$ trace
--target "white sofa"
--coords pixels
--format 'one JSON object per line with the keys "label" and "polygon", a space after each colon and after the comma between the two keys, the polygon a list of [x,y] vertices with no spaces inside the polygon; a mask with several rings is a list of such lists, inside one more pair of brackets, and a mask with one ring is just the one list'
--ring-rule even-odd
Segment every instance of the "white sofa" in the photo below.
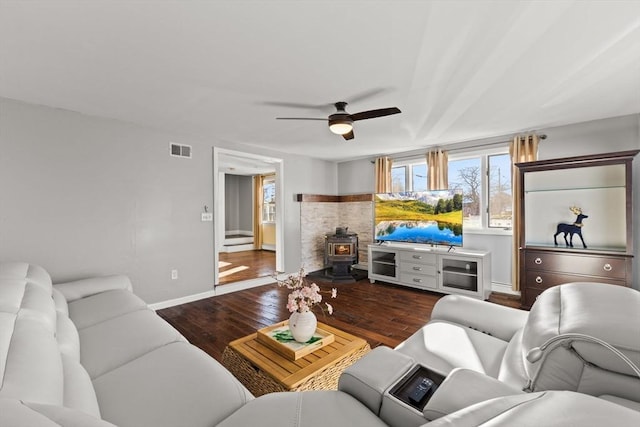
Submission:
{"label": "white sofa", "polygon": [[[30,426],[47,425],[45,418],[37,416],[34,411],[52,419],[66,419],[69,425],[101,426],[110,423],[121,426],[181,426],[188,419],[188,426],[212,426],[223,420],[253,397],[231,374],[214,359],[190,344],[173,328],[148,308],[145,303],[131,292],[131,284],[125,276],[96,278],[53,286],[45,269],[25,263],[2,263],[0,269],[0,396],[3,401],[0,419],[16,411],[29,413],[33,421],[23,423]],[[2,420],[0,425],[19,425],[13,422]]]}
{"label": "white sofa", "polygon": [[[0,427],[53,427],[160,426],[181,427],[202,426],[243,427],[256,424],[265,427],[376,426],[515,425],[599,425],[614,417],[616,425],[640,425],[640,413],[603,399],[568,391],[547,391],[527,393],[475,370],[453,368],[422,413],[408,412],[389,397],[388,386],[403,376],[419,359],[385,347],[376,348],[342,375],[338,391],[275,393],[255,399],[223,366],[188,342],[133,294],[129,280],[122,276],[96,278],[54,285],[45,269],[25,263],[0,263]],[[502,309],[492,305],[485,314],[491,324]],[[445,316],[448,300],[444,300],[433,312]],[[486,347],[478,344],[479,352]]]}
{"label": "white sofa", "polygon": [[568,390],[595,396],[610,400],[640,411],[640,326],[640,292],[631,288],[597,283],[571,283],[547,289],[528,312],[459,296],[449,295],[438,301],[427,324],[395,349],[411,358],[446,377],[454,368],[465,368],[485,374],[515,389],[529,391],[552,390]]}

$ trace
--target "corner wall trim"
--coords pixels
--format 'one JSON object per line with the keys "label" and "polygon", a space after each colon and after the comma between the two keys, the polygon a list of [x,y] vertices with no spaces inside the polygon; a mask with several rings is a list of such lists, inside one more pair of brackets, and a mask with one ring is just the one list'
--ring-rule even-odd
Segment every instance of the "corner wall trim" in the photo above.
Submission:
{"label": "corner wall trim", "polygon": [[374,200],[374,194],[369,193],[365,194],[345,195],[328,195],[306,194],[296,194],[296,202],[369,202]]}

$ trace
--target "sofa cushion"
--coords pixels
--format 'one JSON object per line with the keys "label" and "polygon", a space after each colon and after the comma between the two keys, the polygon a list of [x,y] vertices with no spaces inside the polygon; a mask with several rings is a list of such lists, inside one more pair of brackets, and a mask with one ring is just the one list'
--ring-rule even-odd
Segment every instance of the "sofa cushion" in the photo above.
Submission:
{"label": "sofa cushion", "polygon": [[615,351],[621,352],[636,365],[640,364],[640,335],[637,328],[640,323],[640,292],[634,289],[597,283],[573,283],[550,288],[541,294],[533,306],[527,323],[523,331],[522,354],[539,355],[523,362],[536,390],[572,390],[595,395],[610,394],[637,400],[640,393],[640,381],[631,369]]}
{"label": "sofa cushion", "polygon": [[100,418],[100,413],[97,400],[90,377],[82,365],[76,359],[63,355],[62,356],[64,378],[63,403],[64,407],[72,408]]}
{"label": "sofa cushion", "polygon": [[79,330],[113,318],[115,318],[134,311],[147,309],[147,306],[145,302],[130,291],[122,289],[117,289],[103,292],[69,302],[69,314],[71,319]]}
{"label": "sofa cushion", "polygon": [[68,304],[66,299],[62,293],[57,289],[53,287],[52,291],[52,295],[54,302],[56,310],[68,316],[69,315]]}
{"label": "sofa cushion", "polygon": [[387,425],[357,400],[348,394],[338,391],[306,391],[304,392],[291,392],[273,393],[262,396],[250,402],[218,425],[218,427],[244,427],[249,426],[272,427],[329,427],[353,426],[382,427]]}
{"label": "sofa cushion", "polygon": [[23,317],[29,317],[42,323],[51,333],[55,333],[56,329],[56,312],[55,305],[52,298],[51,289],[47,290],[39,285],[29,282],[24,279],[0,279],[0,312],[14,313],[15,314],[19,313]]}
{"label": "sofa cushion", "polygon": [[23,279],[29,283],[33,283],[49,293],[51,292],[52,284],[51,278],[47,271],[42,267],[24,262],[4,262],[0,264],[0,279]]}
{"label": "sofa cushion", "polygon": [[63,378],[62,363],[58,343],[53,334],[43,323],[39,318],[28,315],[6,313],[0,312],[0,397],[22,399],[34,402],[56,405],[63,405]]}
{"label": "sofa cushion", "polygon": [[62,313],[58,312],[56,337],[58,342],[61,353],[78,361],[80,361],[80,349],[79,334],[72,321],[67,316]]}
{"label": "sofa cushion", "polygon": [[185,342],[176,342],[152,351],[93,380],[103,419],[107,420],[121,427],[138,427],[142,426],[171,427],[187,425],[191,427],[214,426],[244,405],[252,396],[223,366],[199,349]]}
{"label": "sofa cushion", "polygon": [[89,415],[80,411],[62,407],[25,402],[15,399],[4,399],[0,398],[0,426],[15,427],[116,427],[112,424]]}
{"label": "sofa cushion", "polygon": [[422,427],[443,427],[484,426],[488,427],[535,426],[557,427],[576,426],[604,426],[608,425],[623,426],[635,426],[640,425],[640,413],[616,404],[584,394],[562,391],[528,393],[487,400],[458,411],[423,425]]}
{"label": "sofa cushion", "polygon": [[176,341],[184,341],[182,335],[153,311],[148,309],[144,309],[125,314],[79,330],[80,342],[80,360],[93,379],[155,349]]}
{"label": "sofa cushion", "polygon": [[60,283],[55,283],[55,288],[59,290],[65,297],[68,302],[74,301],[78,299],[85,298],[89,296],[117,289],[122,290],[133,291],[132,285],[130,280],[127,276],[121,275],[111,275],[109,276],[102,276],[82,279],[70,282]]}
{"label": "sofa cushion", "polygon": [[398,346],[395,349],[411,357],[417,362],[445,376],[454,368],[467,368],[494,377],[498,376],[502,358],[507,347],[507,342],[465,326],[444,321],[431,321]]}

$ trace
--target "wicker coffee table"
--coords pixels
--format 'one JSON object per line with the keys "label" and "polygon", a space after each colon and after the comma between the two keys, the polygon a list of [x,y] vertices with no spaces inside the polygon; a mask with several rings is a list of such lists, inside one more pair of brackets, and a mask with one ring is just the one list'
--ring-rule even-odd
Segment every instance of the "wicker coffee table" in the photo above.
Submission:
{"label": "wicker coffee table", "polygon": [[272,392],[310,390],[322,390],[337,389],[339,376],[348,367],[370,350],[368,343],[362,339],[322,323],[318,322],[318,327],[335,334],[335,341],[295,361],[289,359],[258,341],[255,333],[231,342],[224,350],[222,358],[223,365],[236,376],[255,397]]}

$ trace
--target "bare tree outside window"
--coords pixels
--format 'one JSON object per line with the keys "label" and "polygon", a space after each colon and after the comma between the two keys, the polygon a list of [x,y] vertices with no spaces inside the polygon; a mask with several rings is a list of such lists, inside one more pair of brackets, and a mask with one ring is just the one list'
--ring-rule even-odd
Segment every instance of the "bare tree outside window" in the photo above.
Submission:
{"label": "bare tree outside window", "polygon": [[489,227],[511,228],[512,224],[512,200],[511,177],[511,162],[508,154],[501,154],[488,156],[489,178]]}
{"label": "bare tree outside window", "polygon": [[457,190],[461,189],[463,193],[463,223],[465,227],[478,228],[482,227],[481,220],[481,194],[482,184],[481,165],[480,158],[473,158],[469,159],[459,160],[449,162],[449,188]]}

